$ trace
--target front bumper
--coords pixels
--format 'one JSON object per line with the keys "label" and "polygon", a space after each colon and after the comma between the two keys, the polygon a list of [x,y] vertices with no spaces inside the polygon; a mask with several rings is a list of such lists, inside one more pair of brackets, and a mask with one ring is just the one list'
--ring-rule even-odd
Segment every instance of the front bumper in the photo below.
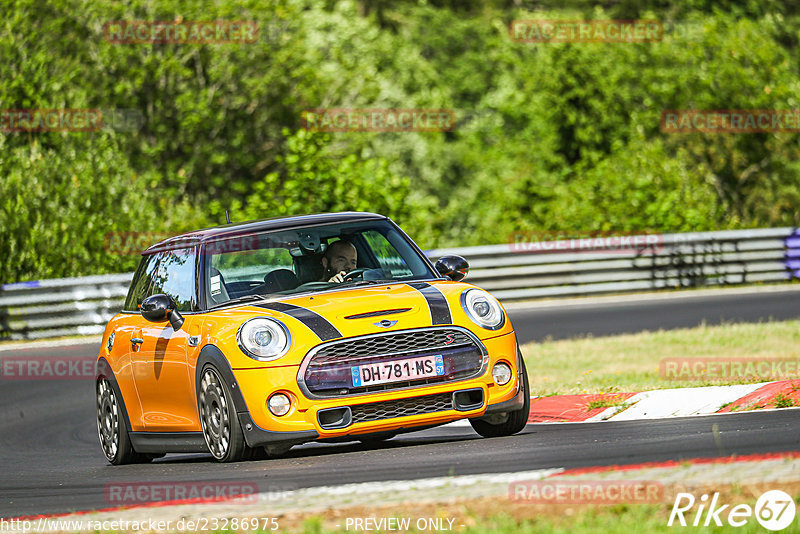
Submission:
{"label": "front bumper", "polygon": [[[299,443],[321,439],[333,439],[348,436],[358,437],[368,434],[412,431],[420,428],[443,424],[459,419],[480,417],[486,414],[512,410],[524,400],[519,391],[519,368],[516,338],[514,332],[481,341],[488,352],[488,364],[481,375],[470,379],[445,382],[398,390],[390,390],[352,397],[309,399],[297,383],[298,365],[257,369],[238,369],[232,371],[248,410],[238,414],[248,445],[257,446],[278,443]],[[287,415],[280,417],[272,415],[267,408],[268,397],[279,391],[292,399],[292,408]],[[503,386],[495,385],[491,375],[492,366],[499,361],[506,361],[515,371],[516,379]]]}

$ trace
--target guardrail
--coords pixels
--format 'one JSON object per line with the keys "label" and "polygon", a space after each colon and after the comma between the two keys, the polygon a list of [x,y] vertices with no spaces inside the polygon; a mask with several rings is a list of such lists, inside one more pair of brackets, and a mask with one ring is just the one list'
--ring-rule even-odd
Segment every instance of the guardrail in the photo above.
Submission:
{"label": "guardrail", "polygon": [[560,242],[524,243],[432,250],[426,253],[433,259],[449,253],[466,256],[470,265],[469,281],[492,292],[500,301],[613,293],[770,282],[786,282],[792,279],[792,272],[800,268],[800,233],[789,227],[783,228],[657,235],[651,244],[639,246],[629,245],[627,249],[596,252],[576,246],[561,254],[553,244]]}
{"label": "guardrail", "polygon": [[0,285],[0,339],[36,339],[61,336],[102,334],[108,320],[122,308],[133,273],[44,280]]}
{"label": "guardrail", "polygon": [[[629,244],[613,250],[597,250],[587,241],[562,252],[564,241],[523,243],[431,250],[425,253],[433,260],[447,254],[458,254],[468,259],[470,266],[468,281],[488,290],[502,301],[713,286],[786,282],[800,276],[800,231],[788,228],[777,228],[659,235],[645,244]],[[133,273],[120,274],[24,282],[0,285],[0,339],[34,339],[70,335],[101,334],[108,320],[121,308]]]}

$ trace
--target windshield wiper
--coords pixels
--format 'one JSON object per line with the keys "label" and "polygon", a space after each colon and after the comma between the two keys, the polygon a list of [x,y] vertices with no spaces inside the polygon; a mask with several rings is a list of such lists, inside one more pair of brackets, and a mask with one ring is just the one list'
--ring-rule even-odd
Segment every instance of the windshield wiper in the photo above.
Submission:
{"label": "windshield wiper", "polygon": [[391,283],[395,280],[383,279],[377,280],[361,280],[348,282],[344,282],[334,287],[356,287],[362,285],[371,285],[378,284]]}
{"label": "windshield wiper", "polygon": [[264,299],[268,297],[267,295],[255,294],[249,294],[247,295],[243,295],[215,305],[210,307],[210,309],[242,302],[246,302],[252,300],[260,300]]}

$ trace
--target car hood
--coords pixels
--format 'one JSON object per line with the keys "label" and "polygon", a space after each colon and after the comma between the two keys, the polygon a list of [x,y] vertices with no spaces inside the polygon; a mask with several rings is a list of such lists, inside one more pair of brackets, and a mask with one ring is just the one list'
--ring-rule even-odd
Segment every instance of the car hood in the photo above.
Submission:
{"label": "car hood", "polygon": [[[508,319],[500,329],[488,330],[478,326],[468,318],[461,305],[461,296],[464,291],[475,286],[461,282],[433,280],[425,282],[395,283],[356,287],[249,303],[215,311],[205,318],[205,342],[216,345],[229,356],[233,368],[243,368],[299,365],[304,355],[312,348],[320,343],[342,338],[435,326],[455,325],[468,329],[481,340],[512,333],[513,329]],[[247,319],[258,316],[274,317],[284,323],[290,331],[292,348],[288,355],[273,362],[260,362],[246,357],[237,346],[237,330]]]}
{"label": "car hood", "polygon": [[440,325],[457,324],[471,329],[480,337],[492,337],[506,332],[490,331],[479,328],[466,317],[459,301],[462,291],[476,286],[457,282],[434,280],[425,282],[396,283],[356,287],[282,299],[254,305],[248,303],[248,308],[264,310],[293,318],[311,331],[322,341],[344,337],[349,337],[379,332]]}

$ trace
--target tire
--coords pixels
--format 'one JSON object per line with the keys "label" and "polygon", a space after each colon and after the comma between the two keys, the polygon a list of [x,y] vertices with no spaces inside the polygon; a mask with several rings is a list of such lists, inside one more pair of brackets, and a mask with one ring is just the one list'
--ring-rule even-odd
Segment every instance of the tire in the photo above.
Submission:
{"label": "tire", "polygon": [[241,427],[232,400],[232,395],[228,386],[221,378],[215,368],[210,365],[204,368],[197,395],[199,412],[204,438],[209,451],[218,462],[236,462],[242,460],[250,450],[246,445]]}
{"label": "tire", "polygon": [[519,358],[522,374],[522,390],[524,393],[524,404],[522,408],[507,414],[505,421],[496,423],[493,423],[483,419],[470,419],[470,423],[474,430],[481,436],[486,438],[508,436],[518,433],[525,428],[529,414],[530,401],[528,377],[524,361],[521,357]]}
{"label": "tire", "polygon": [[135,452],[132,446],[127,427],[122,412],[121,405],[113,387],[107,378],[102,378],[96,382],[97,412],[97,427],[101,448],[107,460],[113,465],[149,462],[150,457]]}

